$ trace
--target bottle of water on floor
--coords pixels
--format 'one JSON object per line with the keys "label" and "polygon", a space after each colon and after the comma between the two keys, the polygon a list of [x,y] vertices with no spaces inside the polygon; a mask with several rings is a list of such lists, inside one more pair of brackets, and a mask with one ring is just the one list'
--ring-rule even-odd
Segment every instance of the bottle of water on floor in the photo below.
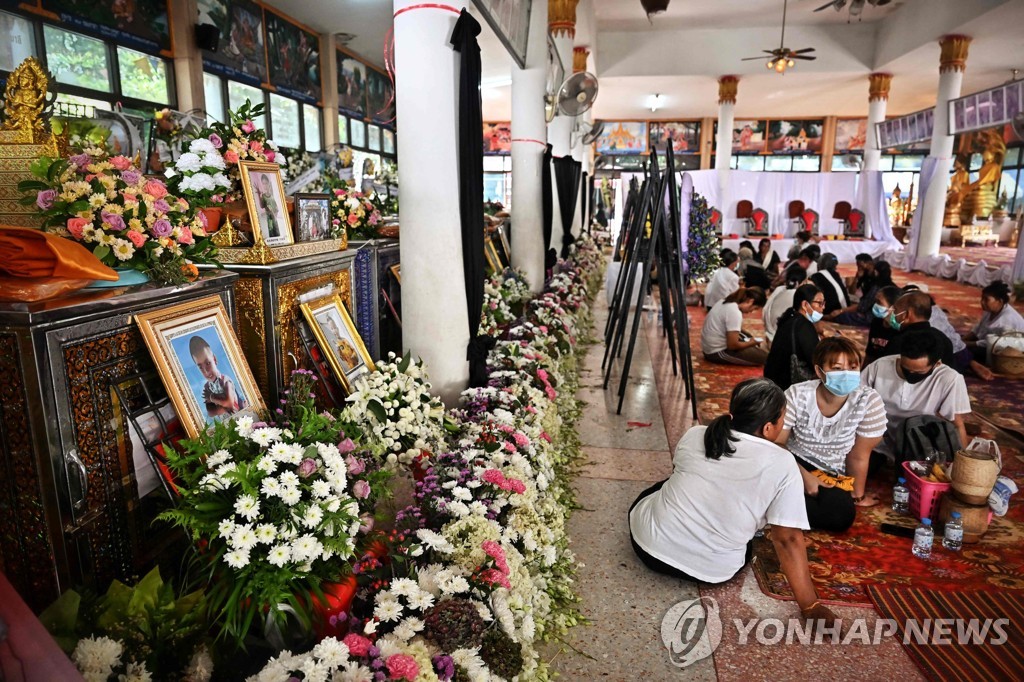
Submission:
{"label": "bottle of water on floor", "polygon": [[934,534],[930,518],[923,518],[920,526],[916,529],[913,543],[912,552],[916,557],[925,559],[930,557],[934,538]]}
{"label": "bottle of water on floor", "polygon": [[944,530],[943,547],[952,551],[958,551],[962,548],[963,532],[963,527],[960,512],[952,512],[952,518],[946,525]]}
{"label": "bottle of water on floor", "polygon": [[897,484],[893,490],[893,500],[892,507],[893,511],[902,514],[908,513],[909,509],[909,491],[906,485],[906,478],[900,477]]}

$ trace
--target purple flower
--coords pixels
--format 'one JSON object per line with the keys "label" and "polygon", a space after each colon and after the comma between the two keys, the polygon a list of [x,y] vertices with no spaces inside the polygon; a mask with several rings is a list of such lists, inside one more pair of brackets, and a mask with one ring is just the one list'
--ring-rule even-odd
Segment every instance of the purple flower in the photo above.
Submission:
{"label": "purple flower", "polygon": [[158,237],[168,237],[172,233],[173,228],[170,222],[165,219],[158,219],[152,225],[151,230],[154,235]]}
{"label": "purple flower", "polygon": [[307,478],[316,472],[318,468],[318,466],[315,460],[311,458],[306,458],[301,461],[298,468],[298,475],[302,478]]}
{"label": "purple flower", "polygon": [[352,475],[358,475],[364,472],[366,467],[364,462],[360,459],[350,455],[345,460],[347,465],[349,474]]}
{"label": "purple flower", "polygon": [[211,133],[211,134],[208,138],[210,142],[214,145],[214,147],[219,149],[223,146],[223,142],[219,135],[215,133]]}
{"label": "purple flower", "polygon": [[122,172],[121,177],[122,181],[129,185],[134,185],[138,183],[141,179],[141,175],[138,171],[134,170],[126,170]]}
{"label": "purple flower", "polygon": [[171,209],[168,203],[163,199],[157,199],[153,204],[153,209],[159,212],[166,213],[170,211]]}
{"label": "purple flower", "polygon": [[80,170],[84,170],[92,161],[91,157],[87,154],[82,153],[69,158],[70,162],[74,164]]}
{"label": "purple flower", "polygon": [[343,441],[339,442],[338,447],[340,453],[343,454],[349,453],[355,450],[356,446],[354,442],[349,438],[345,438]]}
{"label": "purple flower", "polygon": [[113,213],[102,212],[101,215],[103,222],[110,226],[110,229],[118,231],[122,231],[126,228],[126,224],[121,216]]}
{"label": "purple flower", "polygon": [[353,486],[353,495],[359,499],[365,499],[370,496],[371,489],[369,484],[364,480],[358,480]]}
{"label": "purple flower", "polygon": [[37,193],[36,203],[39,208],[44,211],[50,209],[56,199],[58,194],[55,189],[46,189]]}

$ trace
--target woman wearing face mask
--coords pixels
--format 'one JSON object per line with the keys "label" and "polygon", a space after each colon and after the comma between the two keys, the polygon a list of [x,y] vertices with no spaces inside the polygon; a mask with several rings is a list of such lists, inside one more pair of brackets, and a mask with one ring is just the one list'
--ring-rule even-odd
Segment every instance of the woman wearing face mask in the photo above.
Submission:
{"label": "woman wearing face mask", "polygon": [[[780,319],[765,365],[764,376],[784,389],[813,375],[812,360],[819,338],[815,325],[822,319],[825,305],[825,297],[819,288],[813,284],[805,284],[796,289],[792,307],[784,313]],[[806,376],[793,376],[793,369],[802,369]]]}
{"label": "woman wearing face mask", "polygon": [[871,309],[871,321],[864,362],[865,366],[886,355],[886,349],[890,341],[900,333],[890,324],[890,319],[893,305],[901,293],[900,289],[894,286],[887,286],[879,289],[875,292],[875,299]]}
{"label": "woman wearing face mask", "polygon": [[813,358],[817,379],[792,385],[786,392],[787,406],[785,424],[777,443],[788,447],[797,459],[804,482],[808,520],[813,529],[841,532],[849,528],[855,520],[855,506],[873,506],[879,501],[865,492],[871,452],[881,441],[887,426],[886,412],[880,395],[872,388],[862,385],[860,379],[861,358],[857,348],[849,339],[834,337],[820,341]]}

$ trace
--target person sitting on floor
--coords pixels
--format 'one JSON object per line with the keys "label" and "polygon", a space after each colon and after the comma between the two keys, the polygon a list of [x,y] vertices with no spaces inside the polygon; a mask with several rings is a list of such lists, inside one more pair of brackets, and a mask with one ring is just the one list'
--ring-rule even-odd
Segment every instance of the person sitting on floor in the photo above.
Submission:
{"label": "person sitting on floor", "polygon": [[811,231],[807,230],[801,230],[796,233],[794,242],[789,249],[787,256],[787,261],[791,262],[795,260],[805,248],[813,243]]}
{"label": "person sitting on floor", "polygon": [[768,353],[760,347],[762,339],[749,337],[742,330],[743,315],[765,307],[766,297],[762,289],[755,287],[741,287],[708,312],[701,331],[701,341],[704,358],[712,362],[749,366],[762,366]]}
{"label": "person sitting on floor", "polygon": [[871,310],[872,318],[865,353],[865,366],[886,355],[886,349],[891,340],[897,336],[899,332],[890,325],[889,318],[894,304],[901,294],[900,288],[893,286],[886,286],[876,290],[874,301]]}
{"label": "person sitting on floor", "polygon": [[837,271],[838,259],[833,253],[821,254],[817,272],[810,276],[810,280],[820,288],[825,296],[826,304],[824,313],[826,316],[840,312],[850,306],[850,298],[842,278]]}
{"label": "person sitting on floor", "polygon": [[[817,259],[820,253],[816,253],[814,249],[808,248],[801,252],[795,261],[789,263],[786,267],[773,282],[773,286],[781,286],[785,280],[787,271],[791,268],[798,266],[804,269],[808,278],[812,275],[817,272]],[[819,247],[813,245],[815,249]]]}
{"label": "person sitting on floor", "polygon": [[772,247],[772,240],[768,238],[763,238],[759,241],[758,248],[757,257],[766,276],[773,279],[779,275],[781,267],[781,260],[778,254]]}
{"label": "person sitting on floor", "polygon": [[945,334],[931,326],[930,321],[933,306],[931,297],[926,293],[919,291],[910,291],[897,298],[888,319],[888,323],[899,332],[889,343],[883,352],[883,356],[900,354],[903,341],[909,333],[922,330],[932,336],[939,353],[940,360],[947,366],[956,369],[952,344]]}
{"label": "person sitting on floor", "polygon": [[994,375],[987,366],[990,336],[1002,334],[1011,331],[1024,331],[1024,317],[1009,303],[1010,287],[1000,280],[983,288],[981,298],[982,317],[972,331],[963,338],[974,357],[970,367],[984,380],[991,380]]}
{"label": "person sitting on floor", "polygon": [[[757,378],[740,382],[732,391],[728,414],[718,417],[706,426],[695,426],[687,431],[675,449],[672,476],[643,491],[631,505],[628,516],[631,544],[638,558],[653,571],[694,582],[718,584],[730,580],[751,560],[754,533],[771,523],[770,537],[804,618],[832,622],[836,616],[819,602],[810,575],[803,532],[808,529],[802,479],[791,454],[773,442],[782,430],[787,405],[782,391],[768,380]],[[735,502],[723,503],[725,494]]]}
{"label": "person sitting on floor", "polygon": [[856,270],[855,274],[849,277],[845,278],[845,285],[850,293],[862,297],[869,292],[873,285],[875,266],[874,260],[870,254],[866,253],[860,253],[855,256]]}
{"label": "person sitting on floor", "polygon": [[866,495],[866,484],[871,453],[886,431],[887,419],[882,399],[874,389],[861,384],[861,355],[854,342],[842,337],[822,339],[816,348],[813,359],[816,379],[791,385],[786,391],[787,407],[784,428],[777,443],[788,448],[797,459],[804,482],[808,520],[811,528],[839,532],[847,530],[855,520],[855,506],[871,506],[878,503],[877,497]]}
{"label": "person sitting on floor", "polygon": [[896,450],[897,435],[906,419],[917,416],[936,416],[954,424],[959,435],[961,445],[966,445],[967,440],[964,418],[972,411],[964,377],[953,368],[945,365],[940,361],[939,350],[935,337],[927,331],[916,330],[908,333],[901,341],[901,354],[880,358],[865,369],[862,374],[864,384],[876,390],[882,398],[888,419],[887,429],[883,442],[875,449],[890,457],[901,456]]}
{"label": "person sitting on floor", "polygon": [[737,290],[740,285],[740,279],[737,273],[739,262],[737,254],[729,249],[723,249],[721,253],[722,266],[716,270],[710,279],[706,287],[704,296],[705,306],[709,311],[716,304]]}
{"label": "person sitting on floor", "polygon": [[[891,265],[884,261],[879,261],[874,267],[870,281],[864,279],[861,288],[860,298],[857,303],[852,304],[843,310],[834,312],[831,317],[826,316],[827,319],[831,319],[838,324],[863,327],[870,327],[871,323],[874,318],[872,314],[872,308],[875,303],[878,290],[883,287],[894,286],[891,275]],[[868,286],[866,292],[862,286]]]}
{"label": "person sitting on floor", "polygon": [[[819,335],[815,326],[822,318],[822,312],[825,304],[823,293],[813,284],[808,283],[801,286],[796,290],[791,308],[780,318],[778,327],[765,364],[764,376],[773,381],[783,389],[788,389],[792,384],[813,378],[813,355],[819,340]],[[793,376],[794,364],[803,369],[805,376]]]}
{"label": "person sitting on floor", "polygon": [[777,329],[779,320],[785,312],[791,308],[797,288],[806,281],[806,271],[797,265],[786,270],[786,278],[784,286],[776,287],[772,292],[767,301],[762,314],[767,338],[771,341],[773,340]]}
{"label": "person sitting on floor", "polygon": [[749,286],[757,286],[767,291],[771,286],[772,278],[767,275],[762,266],[761,261],[756,258],[752,250],[744,247],[740,249],[740,259],[741,263],[739,271],[743,279],[744,285]]}
{"label": "person sitting on floor", "polygon": [[[932,305],[929,321],[932,328],[943,333],[950,342],[952,346],[954,368],[963,375],[972,370],[973,355],[960,335],[951,324],[946,313],[937,302],[934,297],[929,295]],[[908,284],[902,288],[903,294],[920,290],[917,284]]]}

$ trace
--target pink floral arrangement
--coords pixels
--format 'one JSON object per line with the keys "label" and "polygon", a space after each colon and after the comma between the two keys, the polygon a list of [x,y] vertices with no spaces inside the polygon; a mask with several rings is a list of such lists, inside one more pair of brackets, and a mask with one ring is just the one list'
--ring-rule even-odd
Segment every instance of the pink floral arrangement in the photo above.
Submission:
{"label": "pink floral arrangement", "polygon": [[351,238],[371,239],[377,237],[377,230],[381,221],[381,214],[369,197],[346,183],[343,183],[342,187],[332,190],[332,236],[339,239],[346,231]]}

